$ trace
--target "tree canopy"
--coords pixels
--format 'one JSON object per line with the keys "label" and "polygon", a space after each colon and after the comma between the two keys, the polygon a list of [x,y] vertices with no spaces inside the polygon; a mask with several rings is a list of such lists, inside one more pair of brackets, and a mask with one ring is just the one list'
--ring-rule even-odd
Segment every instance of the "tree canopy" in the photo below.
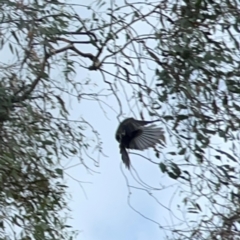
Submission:
{"label": "tree canopy", "polygon": [[[81,119],[72,119],[68,107],[68,99],[80,103],[84,99],[101,103],[111,108],[111,104],[106,103],[106,97],[110,96],[114,99],[116,118],[121,119],[128,110],[142,118],[160,118],[165,129],[167,142],[164,152],[162,148],[154,149],[159,174],[166,174],[183,187],[179,207],[186,210],[189,215],[195,214],[192,221],[185,220],[187,228],[172,226],[168,226],[168,239],[236,239],[239,234],[239,175],[240,77],[239,39],[240,25],[240,6],[237,1],[231,0],[216,1],[209,0],[157,1],[150,0],[140,1],[90,1],[86,6],[76,1],[42,0],[1,0],[0,5],[1,16],[0,25],[1,70],[0,77],[0,149],[1,153],[0,178],[1,183],[0,206],[0,239],[70,239],[76,235],[66,224],[64,214],[67,209],[67,186],[64,181],[63,162],[75,156],[85,168],[92,172],[91,164],[98,164],[98,160],[88,152],[96,148],[100,156],[104,158],[101,137],[96,130],[83,115]],[[92,73],[98,73],[98,81],[104,86],[104,90],[95,89],[96,79],[91,78]],[[76,74],[76,69],[89,72],[90,78],[84,79]],[[91,137],[85,135],[86,131],[92,131]],[[90,17],[85,17],[84,12],[88,13]],[[208,213],[203,212],[207,205]]]}

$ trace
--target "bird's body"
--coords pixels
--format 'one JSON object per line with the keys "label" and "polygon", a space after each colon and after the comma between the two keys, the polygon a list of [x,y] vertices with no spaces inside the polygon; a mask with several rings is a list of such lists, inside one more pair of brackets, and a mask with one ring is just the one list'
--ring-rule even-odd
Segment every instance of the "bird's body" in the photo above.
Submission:
{"label": "bird's body", "polygon": [[146,121],[136,120],[133,118],[129,118],[121,122],[117,130],[116,135],[116,139],[120,144],[120,152],[122,155],[122,159],[125,164],[129,169],[130,167],[130,161],[126,148],[131,149],[142,150],[146,149],[150,147],[154,147],[157,143],[161,143],[165,142],[164,134],[162,128],[158,127],[154,124],[147,126],[146,125],[159,121],[159,120],[150,121]]}

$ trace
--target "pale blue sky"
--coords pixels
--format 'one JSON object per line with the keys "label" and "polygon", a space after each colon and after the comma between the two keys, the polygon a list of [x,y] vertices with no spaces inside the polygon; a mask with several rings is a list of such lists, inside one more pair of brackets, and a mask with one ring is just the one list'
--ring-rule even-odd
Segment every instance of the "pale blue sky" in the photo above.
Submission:
{"label": "pale blue sky", "polygon": [[[89,181],[93,184],[82,184],[86,192],[88,199],[86,199],[78,184],[71,181],[70,189],[74,200],[70,203],[74,220],[70,221],[74,228],[82,230],[78,239],[93,240],[146,240],[164,239],[167,232],[154,223],[145,219],[135,212],[127,205],[128,197],[128,190],[122,170],[133,185],[138,186],[124,166],[120,167],[121,161],[118,145],[114,138],[115,133],[118,123],[116,117],[116,113],[109,108],[105,107],[107,118],[96,102],[84,102],[73,106],[72,114],[77,117],[79,114],[85,117],[100,132],[103,143],[104,152],[108,157],[101,157],[101,162],[98,170],[101,174],[96,174],[91,176],[82,169],[77,167],[70,170],[71,175],[83,181]],[[172,226],[175,224],[183,229],[188,225],[173,217],[165,207],[171,208],[175,215],[181,219],[187,220],[193,218],[195,221],[195,215],[186,215],[186,209],[181,212],[176,208],[177,204],[182,200],[183,196],[179,197],[180,187],[185,188],[161,173],[158,167],[150,163],[138,156],[131,155],[132,163],[146,183],[158,188],[163,189],[153,193],[162,206],[156,203],[147,193],[140,190],[133,191],[131,198],[132,205],[142,214],[164,226]],[[77,69],[79,81],[87,76],[98,85],[99,89],[108,87],[102,80],[101,75],[97,72],[89,72],[81,69]],[[126,117],[132,116],[131,112],[125,100],[123,92],[120,92],[121,98],[124,108],[124,113]],[[200,199],[203,209],[202,214],[208,214],[210,210],[206,199]],[[109,105],[118,111],[118,105],[114,97],[111,97],[106,100]],[[143,27],[146,25],[138,24],[135,30],[146,33],[150,30]],[[79,8],[79,14],[83,17],[91,17],[86,10]],[[144,156],[151,156],[152,161],[160,161],[153,156],[152,151],[145,151]],[[151,80],[153,72],[145,66],[145,73]],[[162,152],[170,151],[173,147],[169,141],[166,148]],[[91,52],[92,48],[84,45],[84,52]],[[213,140],[216,145],[219,145],[219,138],[214,136]],[[103,67],[115,73],[113,68],[107,65]],[[131,89],[125,85],[127,94],[131,95]],[[221,144],[224,149],[231,145]],[[117,1],[120,6],[122,1]],[[107,81],[112,81],[109,76]],[[121,44],[121,35],[119,42]],[[136,109],[132,110],[137,113]]]}
{"label": "pale blue sky", "polygon": [[[78,239],[92,240],[99,239],[110,240],[114,239],[118,240],[128,240],[161,239],[165,233],[158,225],[145,219],[135,212],[127,205],[128,197],[128,190],[126,185],[126,181],[123,175],[122,170],[129,180],[133,183],[129,172],[122,164],[118,144],[115,140],[115,132],[118,125],[115,112],[108,108],[104,107],[107,113],[107,118],[96,102],[85,101],[80,104],[71,104],[73,109],[72,113],[75,118],[80,115],[84,116],[99,132],[103,142],[104,152],[108,157],[101,157],[100,167],[97,169],[100,173],[92,176],[86,173],[82,167],[74,167],[68,172],[73,176],[79,180],[92,182],[92,184],[83,184],[84,189],[88,199],[85,198],[84,194],[78,184],[71,180],[70,188],[69,190],[72,194],[73,200],[70,204],[74,220],[70,221],[74,228],[82,230]],[[172,186],[175,182],[162,174],[157,165],[153,165],[142,158],[138,156],[131,155],[132,164],[146,183],[158,188],[163,188],[163,190],[158,191],[154,194],[163,205],[168,206],[176,186]],[[168,225],[170,221],[168,211],[159,205],[145,192],[137,190],[131,194],[131,200],[133,207],[143,214],[164,226]],[[103,81],[101,75],[97,72],[91,72],[80,69],[76,69],[78,73],[76,79],[80,80],[87,76],[100,87],[99,89],[109,87]],[[118,104],[113,96],[105,100],[105,101],[118,112]],[[126,118],[132,116],[126,103],[123,93],[120,92],[121,98],[125,110]],[[91,17],[86,11],[82,11],[79,7],[79,14],[83,17]],[[92,49],[86,45],[83,50],[90,53]],[[126,87],[127,92],[130,98],[131,90]],[[171,186],[169,189],[164,189],[164,186]],[[110,71],[114,72],[116,70],[111,67]],[[148,156],[147,151],[143,154]],[[159,161],[153,157],[152,160]],[[135,182],[134,186],[139,186]],[[105,69],[110,66],[104,66]]]}
{"label": "pale blue sky", "polygon": [[[74,101],[69,101],[69,97],[66,97],[66,101],[70,103],[66,105],[71,113],[71,119],[78,119],[82,116],[87,120],[99,131],[103,144],[103,152],[108,156],[100,158],[100,167],[94,167],[92,162],[88,160],[87,164],[100,173],[92,175],[88,174],[83,166],[79,166],[73,167],[67,171],[70,176],[81,181],[92,182],[81,185],[84,189],[84,193],[78,183],[73,179],[66,177],[69,187],[68,193],[72,194],[72,200],[69,200],[72,218],[69,222],[73,229],[81,231],[77,239],[92,240],[114,240],[131,240],[158,239],[165,234],[157,224],[145,219],[131,209],[128,205],[128,190],[124,173],[132,185],[139,186],[131,177],[130,173],[122,164],[121,157],[119,153],[119,146],[115,139],[115,133],[118,123],[116,117],[117,113],[119,109],[115,98],[112,96],[105,100],[114,110],[103,105],[106,112],[107,118],[96,101],[82,101],[80,104]],[[155,195],[162,204],[168,206],[168,203],[171,198],[175,188],[172,185],[176,183],[169,178],[163,176],[157,165],[153,165],[139,156],[131,155],[131,160],[133,165],[137,170],[142,179],[148,184],[156,188],[162,188]],[[131,198],[131,203],[134,208],[141,213],[165,226],[169,221],[168,211],[159,205],[145,192],[139,191],[132,191]],[[81,68],[76,68],[77,74],[76,81],[81,81],[87,77],[97,84],[99,89],[105,89],[109,87],[103,81],[101,75],[97,72],[90,72]],[[131,117],[132,115],[123,93],[121,91],[118,95],[122,95],[122,101],[125,117]],[[6,56],[10,56],[8,47],[0,51],[1,59],[7,63],[12,59],[12,54],[9,60]],[[55,79],[59,79],[62,74],[60,67],[51,74]],[[79,163],[79,158],[71,159],[69,166],[74,165]],[[86,10],[82,11],[78,12],[83,18],[88,16]],[[91,52],[92,48],[85,45],[82,51],[87,52]],[[86,87],[86,92],[90,92],[95,87]],[[125,88],[130,98],[131,89]],[[149,156],[147,150],[144,155]],[[163,189],[166,185],[170,189]],[[88,131],[90,137],[92,133]]]}

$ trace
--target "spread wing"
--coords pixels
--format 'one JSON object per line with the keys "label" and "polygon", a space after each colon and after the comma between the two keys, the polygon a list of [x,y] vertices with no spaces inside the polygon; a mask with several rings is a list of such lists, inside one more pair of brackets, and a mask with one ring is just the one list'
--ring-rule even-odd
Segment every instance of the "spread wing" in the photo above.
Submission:
{"label": "spread wing", "polygon": [[165,143],[165,139],[163,129],[154,125],[150,125],[152,126],[144,126],[140,127],[136,135],[130,143],[129,146],[130,149],[144,150],[150,147],[154,147],[157,143],[163,144]]}
{"label": "spread wing", "polygon": [[119,137],[122,133],[124,131],[128,133],[130,133],[138,130],[143,126],[147,124],[155,122],[160,120],[148,121],[136,120],[133,118],[128,118],[121,122],[116,132],[115,137],[119,142]]}

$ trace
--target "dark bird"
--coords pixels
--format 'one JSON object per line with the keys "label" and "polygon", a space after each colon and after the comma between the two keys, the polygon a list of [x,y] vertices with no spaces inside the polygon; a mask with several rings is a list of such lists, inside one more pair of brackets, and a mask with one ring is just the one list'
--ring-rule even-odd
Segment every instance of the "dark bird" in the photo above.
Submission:
{"label": "dark bird", "polygon": [[163,129],[154,124],[148,126],[144,126],[158,121],[160,120],[148,121],[136,120],[133,118],[128,118],[123,121],[120,124],[116,132],[116,139],[120,144],[120,152],[122,156],[122,160],[128,169],[130,168],[130,159],[127,152],[126,148],[129,149],[143,150],[149,148],[149,147],[153,147],[158,143],[162,144],[165,143],[165,139]]}

